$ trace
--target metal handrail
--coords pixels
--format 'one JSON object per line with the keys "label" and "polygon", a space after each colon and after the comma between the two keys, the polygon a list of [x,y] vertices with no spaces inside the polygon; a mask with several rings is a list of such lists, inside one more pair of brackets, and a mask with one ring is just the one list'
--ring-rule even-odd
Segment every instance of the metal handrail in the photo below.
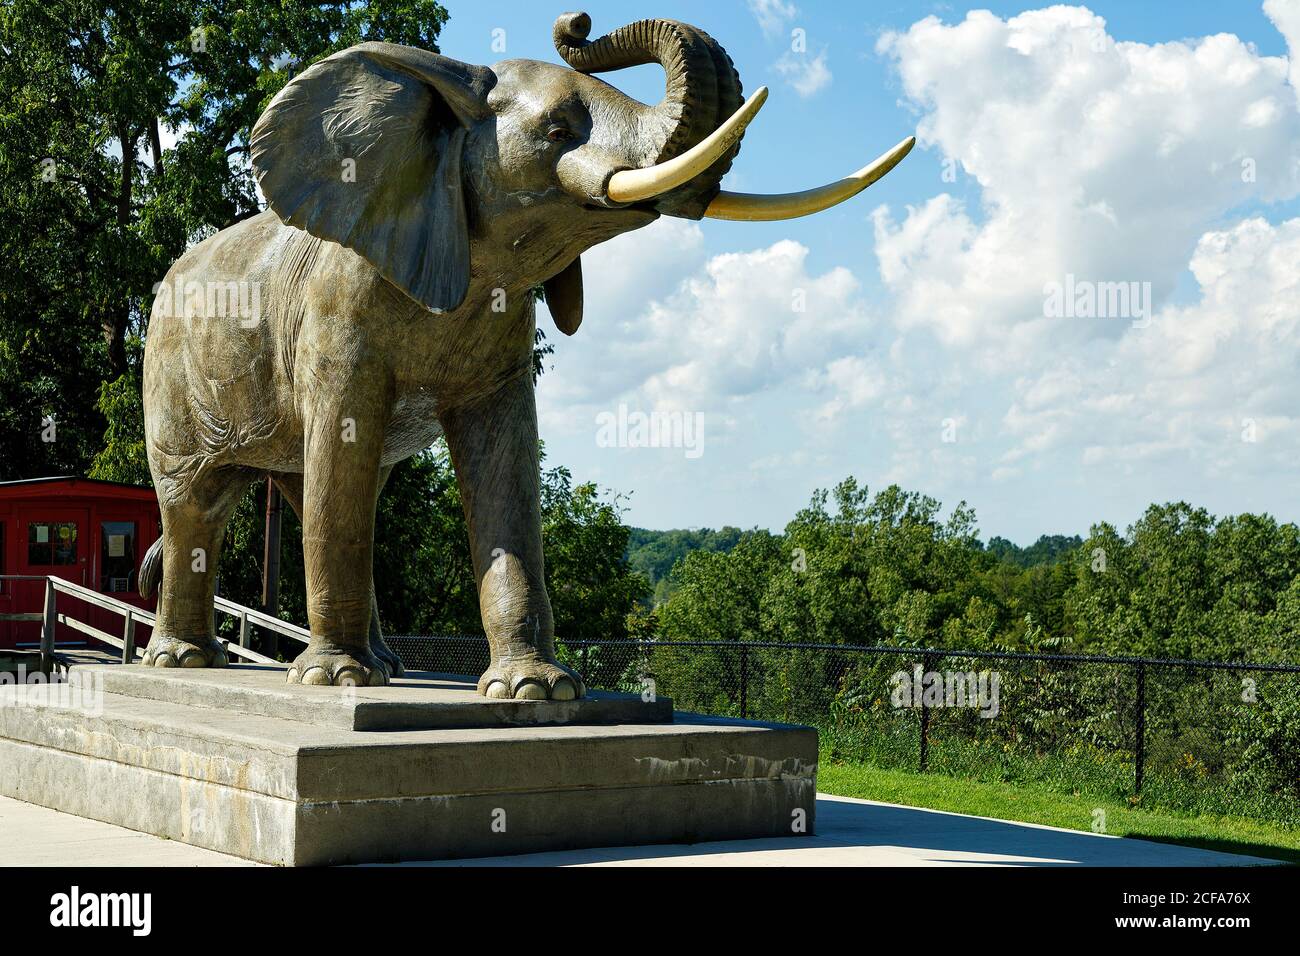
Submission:
{"label": "metal handrail", "polygon": [[[39,616],[42,626],[40,651],[42,668],[47,669],[53,665],[56,625],[61,623],[106,644],[122,650],[122,663],[130,663],[143,653],[135,644],[136,624],[156,625],[156,614],[53,575],[0,575],[0,581],[20,580],[45,582],[44,612]],[[238,644],[223,641],[229,653],[253,662],[275,664],[281,663],[251,649],[250,625],[262,627],[305,643],[310,639],[309,631],[252,608],[245,607],[222,597],[215,597],[213,608],[240,620],[240,638]],[[62,593],[123,617],[123,630],[120,638],[57,610],[57,593]]]}
{"label": "metal handrail", "polygon": [[264,612],[238,604],[220,596],[215,596],[214,601],[214,608],[240,620],[241,646],[247,647],[246,640],[249,625],[254,625],[308,644],[311,633],[306,629],[282,620]]}

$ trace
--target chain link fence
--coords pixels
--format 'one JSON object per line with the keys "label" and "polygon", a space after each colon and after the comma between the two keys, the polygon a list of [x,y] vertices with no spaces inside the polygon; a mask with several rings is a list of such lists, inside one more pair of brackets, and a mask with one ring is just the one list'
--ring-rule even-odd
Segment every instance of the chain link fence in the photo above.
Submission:
{"label": "chain link fence", "polygon": [[[829,758],[989,782],[1025,783],[1186,812],[1243,816],[1300,825],[1300,666],[1094,656],[780,643],[623,641],[560,641],[556,645],[561,660],[577,669],[592,688],[669,696],[680,711],[816,726]],[[409,669],[477,675],[488,666],[488,648],[483,636],[386,637]]]}

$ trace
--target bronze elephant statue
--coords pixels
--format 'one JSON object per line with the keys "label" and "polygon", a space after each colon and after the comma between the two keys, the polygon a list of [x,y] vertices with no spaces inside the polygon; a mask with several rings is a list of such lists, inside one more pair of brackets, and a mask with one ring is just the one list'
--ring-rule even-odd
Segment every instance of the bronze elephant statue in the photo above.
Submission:
{"label": "bronze elephant statue", "polygon": [[[807,214],[853,195],[894,167],[912,145],[911,138],[850,177],[819,189],[778,196],[735,195],[718,190],[766,90],[743,101],[739,77],[723,47],[697,28],[669,20],[643,20],[590,42],[587,15],[567,13],[556,22],[554,41],[567,66],[514,58],[483,68],[410,47],[367,41],[309,66],[276,95],[252,130],[251,159],[269,209],[195,244],[174,264],[154,301],[144,354],[146,449],[162,512],[163,534],[141,577],[143,589],[161,588],[156,625],[143,659],[154,666],[222,666],[227,655],[211,629],[216,560],[228,518],[253,479],[269,474],[301,518],[311,641],[287,671],[290,683],[383,685],[401,668],[379,633],[371,571],[376,500],[393,465],[445,437],[463,497],[490,663],[477,688],[487,696],[566,700],[584,695],[583,680],[555,658],[552,613],[544,583],[539,494],[538,434],[532,373],[535,287],[541,284],[556,325],[571,335],[583,319],[582,251],[659,217],[775,219]],[[591,74],[652,62],[666,70],[666,94],[658,105],[643,105]]]}

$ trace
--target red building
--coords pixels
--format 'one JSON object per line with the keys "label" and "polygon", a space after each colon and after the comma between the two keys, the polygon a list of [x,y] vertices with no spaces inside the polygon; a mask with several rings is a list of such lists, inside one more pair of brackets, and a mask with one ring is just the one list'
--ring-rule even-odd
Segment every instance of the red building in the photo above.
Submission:
{"label": "red building", "polygon": [[[141,557],[161,533],[160,513],[154,490],[86,478],[53,477],[0,483],[0,575],[54,575],[152,611],[156,599],[144,600],[138,596],[137,581]],[[0,648],[39,644],[39,623],[4,621],[4,615],[42,611],[45,591],[41,581],[0,581]],[[121,627],[121,618],[100,609],[87,608],[76,617],[113,634]],[[60,625],[57,642],[75,644],[84,641],[84,636]]]}

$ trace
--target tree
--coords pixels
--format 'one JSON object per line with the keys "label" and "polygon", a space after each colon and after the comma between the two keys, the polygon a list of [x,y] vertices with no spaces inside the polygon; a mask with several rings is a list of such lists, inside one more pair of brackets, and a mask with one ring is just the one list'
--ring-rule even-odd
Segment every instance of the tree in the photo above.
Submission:
{"label": "tree", "polygon": [[728,526],[716,531],[708,528],[659,531],[637,528],[630,529],[628,548],[628,560],[635,569],[645,575],[654,590],[653,605],[660,605],[671,596],[672,588],[669,573],[674,565],[689,552],[694,550],[717,551],[728,551],[736,545],[742,534],[739,528]]}
{"label": "tree", "polygon": [[593,482],[574,486],[568,469],[556,468],[543,473],[542,500],[543,534],[547,587],[551,602],[557,637],[590,640],[624,639],[627,635],[627,617],[650,591],[646,577],[631,568],[626,557],[629,528],[622,522],[619,497],[603,502]]}
{"label": "tree", "polygon": [[148,487],[152,482],[148,466],[144,438],[143,412],[138,377],[134,372],[128,372],[114,381],[101,383],[97,408],[107,421],[103,447],[96,455],[88,473],[89,477]]}
{"label": "tree", "polygon": [[[7,265],[0,286],[0,479],[86,471],[98,449],[107,411],[129,421],[123,391],[138,384],[138,348],[156,284],[189,243],[260,211],[247,151],[251,128],[270,97],[310,63],[363,39],[382,39],[437,50],[436,38],[448,14],[435,0],[348,0],[313,2],[270,0],[8,0],[0,12],[0,194],[0,254]],[[123,461],[105,462],[102,467],[131,469]],[[100,403],[103,384],[111,387],[106,406]],[[177,141],[164,150],[164,130]]]}
{"label": "tree", "polygon": [[676,587],[676,596],[658,611],[663,635],[669,639],[721,641],[752,641],[764,639],[765,629],[761,613],[761,601],[770,581],[782,563],[781,540],[766,531],[757,529],[744,534],[729,552],[692,551],[670,573]]}

